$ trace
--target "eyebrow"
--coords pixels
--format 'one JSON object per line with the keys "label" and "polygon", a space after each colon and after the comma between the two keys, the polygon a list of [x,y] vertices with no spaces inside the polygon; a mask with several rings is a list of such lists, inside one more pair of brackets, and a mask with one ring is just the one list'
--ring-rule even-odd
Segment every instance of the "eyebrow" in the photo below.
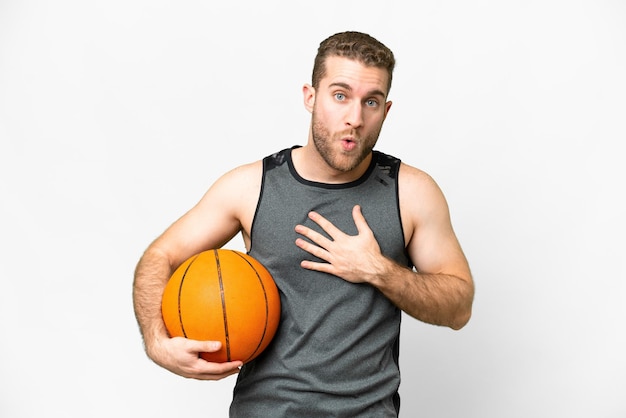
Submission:
{"label": "eyebrow", "polygon": [[[329,87],[340,87],[348,91],[352,91],[352,90],[351,86],[346,83],[340,82],[330,83]],[[380,90],[376,89],[371,91],[365,96],[377,96],[386,97],[385,93]]]}

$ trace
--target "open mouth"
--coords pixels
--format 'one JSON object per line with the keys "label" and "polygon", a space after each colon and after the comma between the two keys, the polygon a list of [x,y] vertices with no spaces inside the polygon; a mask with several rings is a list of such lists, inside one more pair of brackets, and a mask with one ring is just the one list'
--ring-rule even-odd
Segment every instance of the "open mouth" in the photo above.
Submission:
{"label": "open mouth", "polygon": [[343,148],[345,151],[349,151],[353,150],[356,146],[357,145],[355,141],[353,139],[349,138],[346,138],[342,139],[342,144]]}

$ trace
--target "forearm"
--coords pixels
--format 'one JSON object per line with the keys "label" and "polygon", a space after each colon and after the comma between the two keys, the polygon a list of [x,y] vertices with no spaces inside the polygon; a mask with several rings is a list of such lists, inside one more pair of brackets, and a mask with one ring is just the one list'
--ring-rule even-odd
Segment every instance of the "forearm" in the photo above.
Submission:
{"label": "forearm", "polygon": [[376,281],[372,283],[376,287],[397,306],[408,314],[417,319],[427,323],[449,327],[456,330],[460,329],[470,320],[474,291],[474,287],[471,278],[462,278],[454,275],[442,274],[422,274],[399,265],[388,259],[382,274],[378,275]]}
{"label": "forearm", "polygon": [[146,352],[149,358],[162,367],[176,374],[184,377],[205,380],[218,380],[237,373],[242,365],[242,361],[237,361],[221,363],[211,363],[200,357],[200,353],[207,352],[214,352],[220,350],[221,344],[217,341],[197,341],[180,337],[170,338],[163,321],[161,310],[161,303],[164,288],[171,275],[172,269],[171,262],[165,253],[154,248],[149,248],[139,262],[136,269],[133,290],[133,300],[135,313],[144,341]]}
{"label": "forearm", "polygon": [[133,289],[133,301],[135,314],[144,342],[147,354],[152,358],[151,351],[159,340],[168,337],[167,331],[163,322],[161,310],[161,303],[163,291],[168,280],[171,274],[171,267],[166,255],[155,249],[148,249],[141,258],[136,268],[135,273]]}

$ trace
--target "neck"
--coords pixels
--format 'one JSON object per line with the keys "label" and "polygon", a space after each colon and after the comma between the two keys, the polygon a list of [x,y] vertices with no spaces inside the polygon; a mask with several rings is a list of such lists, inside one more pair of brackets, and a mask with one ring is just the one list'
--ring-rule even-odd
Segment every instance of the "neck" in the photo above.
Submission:
{"label": "neck", "polygon": [[349,171],[341,171],[333,168],[325,161],[310,140],[305,146],[298,148],[292,150],[292,160],[294,167],[300,176],[306,180],[320,183],[333,184],[340,184],[352,182],[360,178],[367,170],[372,159],[372,152],[354,169]]}

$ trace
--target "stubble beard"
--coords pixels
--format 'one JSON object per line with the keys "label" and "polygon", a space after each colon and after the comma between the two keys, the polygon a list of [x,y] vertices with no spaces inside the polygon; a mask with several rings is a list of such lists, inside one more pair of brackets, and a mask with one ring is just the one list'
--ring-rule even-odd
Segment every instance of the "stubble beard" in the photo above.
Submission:
{"label": "stubble beard", "polygon": [[359,151],[348,152],[342,151],[335,151],[332,146],[334,141],[328,129],[315,116],[314,111],[312,121],[312,136],[315,147],[320,155],[327,165],[333,169],[343,173],[351,171],[358,167],[367,157],[371,153],[380,133],[380,129],[365,138],[359,138],[358,145]]}

